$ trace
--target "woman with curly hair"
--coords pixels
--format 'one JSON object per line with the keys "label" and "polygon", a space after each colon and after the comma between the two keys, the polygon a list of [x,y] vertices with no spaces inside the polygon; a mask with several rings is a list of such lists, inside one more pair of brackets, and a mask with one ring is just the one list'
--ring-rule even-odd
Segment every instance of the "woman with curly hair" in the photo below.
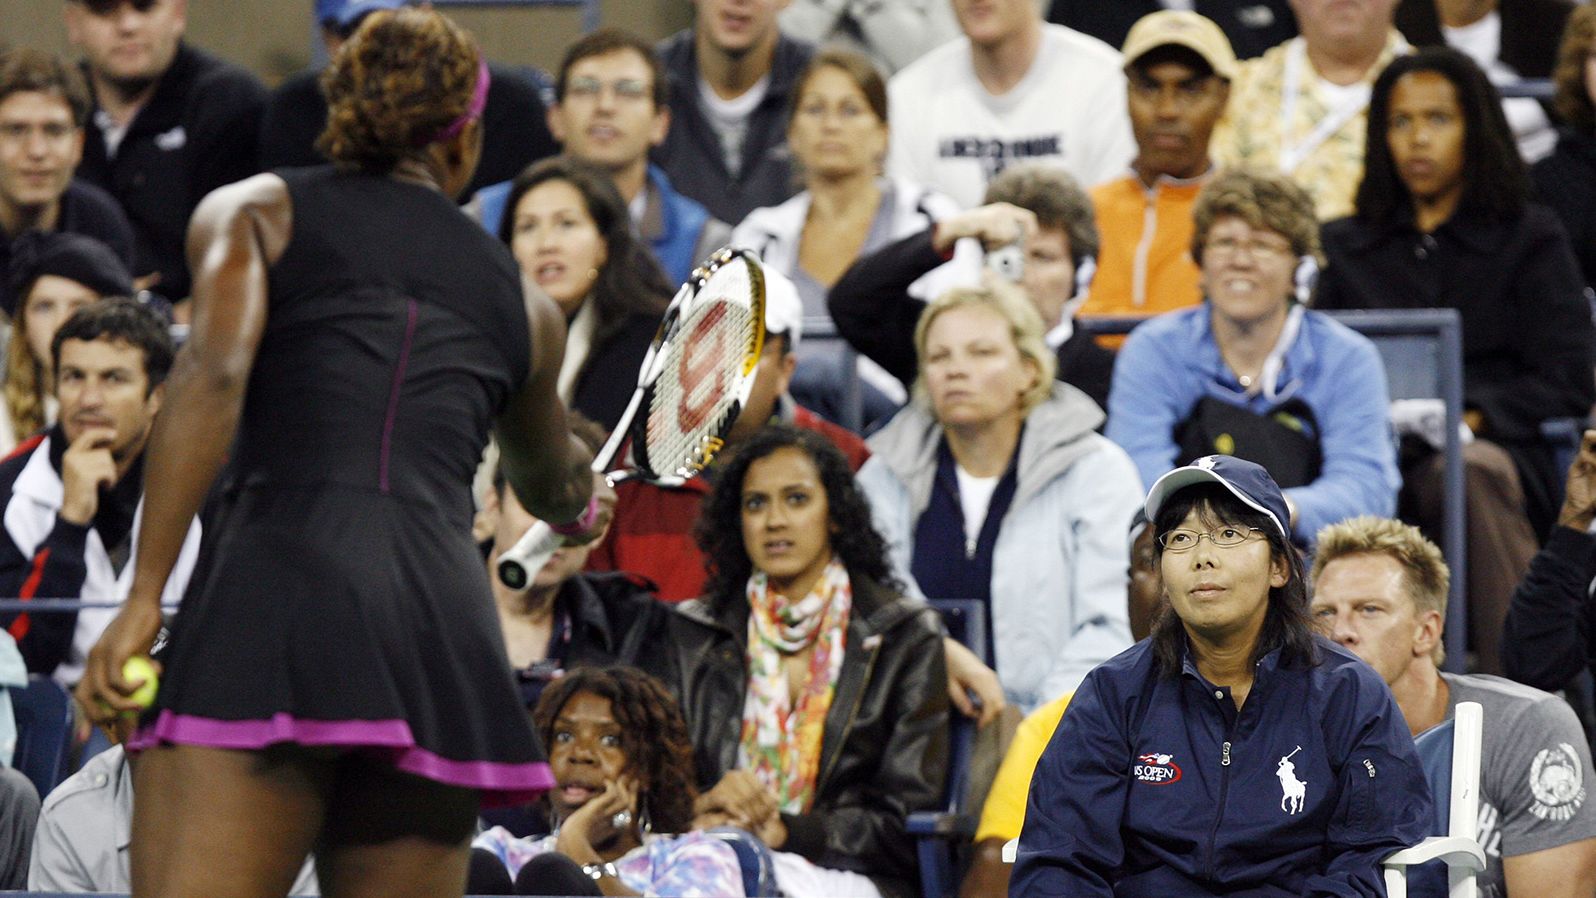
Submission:
{"label": "woman with curly hair", "polygon": [[553,299],[567,320],[566,356],[558,375],[560,399],[609,430],[614,428],[633,392],[634,380],[628,375],[638,369],[654,337],[672,289],[647,246],[636,237],[626,206],[609,175],[596,167],[567,157],[554,157],[533,164],[512,182],[500,233],[524,274]]}
{"label": "woman with curly hair", "polygon": [[140,709],[123,665],[149,651],[161,622],[160,596],[187,527],[227,457],[230,469],[202,574],[195,577],[172,627],[165,677],[129,748],[138,750],[131,864],[134,896],[283,896],[308,853],[315,854],[322,895],[460,896],[479,805],[535,799],[554,783],[511,676],[481,558],[471,538],[471,478],[491,428],[496,432],[504,472],[528,510],[580,542],[602,533],[607,515],[595,498],[590,452],[571,437],[554,385],[562,353],[558,312],[550,301],[524,298],[510,253],[460,211],[453,198],[468,184],[480,155],[488,71],[470,37],[436,10],[405,8],[370,15],[322,76],[330,117],[321,141],[334,166],[266,173],[219,190],[201,202],[191,225],[194,316],[192,335],[167,385],[167,398],[148,445],[144,515],[131,594],[91,654],[77,697],[99,724]]}
{"label": "woman with curly hair", "polygon": [[777,873],[785,891],[834,896],[902,896],[916,893],[914,850],[904,826],[908,813],[932,807],[943,797],[948,702],[942,638],[935,611],[902,597],[868,507],[842,454],[820,434],[785,426],[771,426],[748,439],[721,472],[703,506],[697,536],[711,569],[705,597],[677,605],[666,649],[696,748],[698,783],[712,787],[699,800],[697,826],[733,824],[757,833],[771,848],[806,860],[777,853]]}
{"label": "woman with curly hair", "polygon": [[678,705],[660,682],[633,667],[577,668],[547,687],[533,711],[534,726],[548,749],[556,786],[547,796],[556,833],[542,838],[519,839],[497,826],[475,838],[474,849],[491,853],[508,867],[518,894],[702,896],[735,896],[744,893],[739,864],[731,848],[714,837],[690,831],[696,789],[693,780],[692,746]]}

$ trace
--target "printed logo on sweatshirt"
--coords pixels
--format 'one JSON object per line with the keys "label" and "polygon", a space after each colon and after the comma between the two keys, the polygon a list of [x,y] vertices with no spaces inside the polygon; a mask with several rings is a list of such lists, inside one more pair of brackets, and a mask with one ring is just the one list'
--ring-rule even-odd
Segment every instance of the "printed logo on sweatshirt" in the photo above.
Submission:
{"label": "printed logo on sweatshirt", "polygon": [[1182,771],[1179,765],[1174,763],[1170,754],[1156,753],[1149,753],[1138,756],[1138,763],[1133,766],[1133,775],[1138,781],[1154,785],[1165,785],[1179,781],[1182,777]]}
{"label": "printed logo on sweatshirt", "polygon": [[977,136],[943,138],[938,146],[940,159],[972,159],[981,163],[986,180],[994,178],[1008,166],[1024,160],[1038,158],[1058,158],[1064,156],[1061,134],[1054,134],[1012,139],[999,139]]}
{"label": "printed logo on sweatshirt", "polygon": [[1555,747],[1541,750],[1533,760],[1529,780],[1534,802],[1530,810],[1538,819],[1545,820],[1566,821],[1572,818],[1582,805],[1587,793],[1583,786],[1583,771],[1581,761],[1575,749],[1569,743],[1560,743]]}

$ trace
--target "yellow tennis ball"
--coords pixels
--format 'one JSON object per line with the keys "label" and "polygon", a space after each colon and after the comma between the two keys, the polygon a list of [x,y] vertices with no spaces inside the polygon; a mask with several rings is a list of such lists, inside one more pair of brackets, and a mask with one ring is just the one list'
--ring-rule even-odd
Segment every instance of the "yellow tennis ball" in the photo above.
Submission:
{"label": "yellow tennis ball", "polygon": [[143,681],[141,685],[129,697],[142,708],[148,708],[154,701],[158,688],[158,676],[152,661],[148,657],[136,655],[128,658],[122,669],[122,677],[129,682]]}

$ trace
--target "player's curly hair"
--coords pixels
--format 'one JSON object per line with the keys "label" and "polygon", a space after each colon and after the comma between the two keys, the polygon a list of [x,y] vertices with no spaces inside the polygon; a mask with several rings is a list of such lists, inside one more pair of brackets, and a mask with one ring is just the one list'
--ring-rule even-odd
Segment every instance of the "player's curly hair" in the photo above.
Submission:
{"label": "player's curly hair", "polygon": [[694,535],[705,557],[708,578],[705,588],[705,601],[719,609],[726,602],[741,598],[753,569],[742,535],[742,490],[747,471],[753,463],[783,448],[794,448],[806,454],[814,464],[827,498],[831,549],[853,578],[864,577],[895,590],[902,588],[892,573],[885,541],[873,526],[869,502],[857,483],[843,453],[822,434],[784,424],[774,424],[764,428],[738,446],[703,503]]}
{"label": "player's curly hair", "polygon": [[551,751],[555,720],[566,704],[578,694],[588,694],[609,700],[611,712],[621,731],[621,746],[627,760],[628,772],[640,779],[640,807],[647,812],[655,832],[680,833],[690,830],[697,791],[694,774],[693,748],[679,703],[660,681],[638,669],[624,666],[575,668],[545,687],[533,712],[533,724],[546,747]]}
{"label": "player's curly hair", "polygon": [[469,110],[479,73],[480,54],[469,34],[442,14],[428,8],[408,7],[368,14],[320,78],[328,104],[328,123],[316,147],[340,165],[383,175]]}

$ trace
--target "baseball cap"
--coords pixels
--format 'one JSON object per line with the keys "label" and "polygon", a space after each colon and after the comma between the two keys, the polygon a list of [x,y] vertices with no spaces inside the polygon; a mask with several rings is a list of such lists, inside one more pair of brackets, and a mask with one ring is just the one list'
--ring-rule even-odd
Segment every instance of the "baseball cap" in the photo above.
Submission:
{"label": "baseball cap", "polygon": [[375,11],[396,9],[406,5],[408,0],[316,0],[315,12],[318,23],[342,31],[353,27],[367,14]]}
{"label": "baseball cap", "polygon": [[802,334],[803,308],[795,286],[788,277],[767,266],[763,270],[766,289],[765,321],[767,334],[787,334],[789,351],[797,346]]}
{"label": "baseball cap", "polygon": [[1285,498],[1272,476],[1260,465],[1228,455],[1210,455],[1195,460],[1189,465],[1170,471],[1158,479],[1149,492],[1144,507],[1149,520],[1156,521],[1160,509],[1167,500],[1182,489],[1199,484],[1214,483],[1223,487],[1245,505],[1268,516],[1282,538],[1289,542],[1290,534],[1287,527],[1290,517]]}
{"label": "baseball cap", "polygon": [[1230,42],[1218,25],[1211,20],[1197,13],[1183,10],[1161,10],[1142,17],[1131,27],[1121,51],[1127,67],[1150,51],[1159,47],[1171,45],[1187,48],[1205,60],[1219,77],[1234,81],[1237,71],[1237,61]]}

